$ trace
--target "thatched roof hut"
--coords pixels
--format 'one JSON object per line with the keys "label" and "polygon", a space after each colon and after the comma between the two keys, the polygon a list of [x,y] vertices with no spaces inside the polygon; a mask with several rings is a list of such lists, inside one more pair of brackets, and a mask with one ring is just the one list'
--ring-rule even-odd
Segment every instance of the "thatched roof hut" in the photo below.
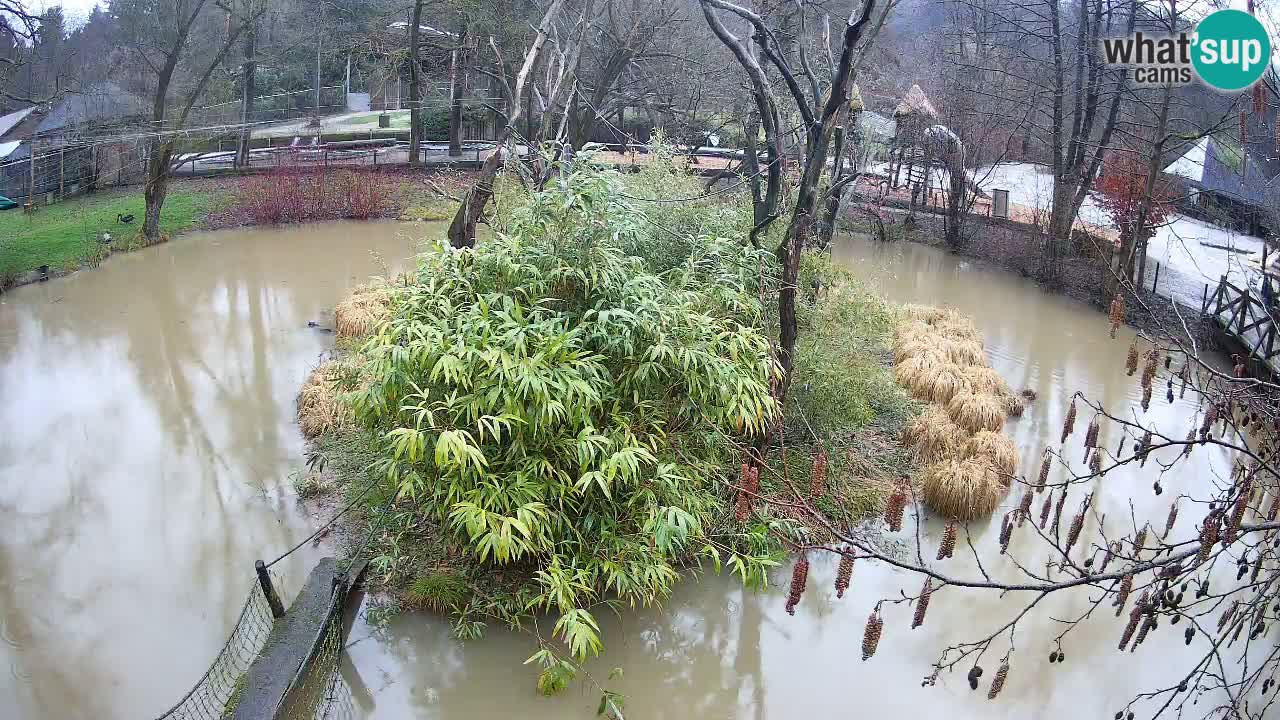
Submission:
{"label": "thatched roof hut", "polygon": [[918,84],[913,84],[896,107],[894,111],[894,118],[899,119],[913,117],[923,117],[932,120],[937,119],[937,112]]}

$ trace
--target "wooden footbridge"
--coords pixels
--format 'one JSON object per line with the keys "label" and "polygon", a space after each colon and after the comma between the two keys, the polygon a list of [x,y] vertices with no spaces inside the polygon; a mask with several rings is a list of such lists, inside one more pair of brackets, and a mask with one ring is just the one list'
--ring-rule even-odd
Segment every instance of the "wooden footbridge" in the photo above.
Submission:
{"label": "wooden footbridge", "polygon": [[1274,377],[1280,376],[1280,345],[1277,341],[1277,320],[1280,316],[1280,306],[1272,296],[1269,306],[1260,293],[1247,287],[1241,288],[1231,282],[1224,275],[1211,295],[1206,288],[1202,306],[1202,314],[1212,317],[1221,333],[1231,346],[1231,350],[1257,374],[1267,373]]}

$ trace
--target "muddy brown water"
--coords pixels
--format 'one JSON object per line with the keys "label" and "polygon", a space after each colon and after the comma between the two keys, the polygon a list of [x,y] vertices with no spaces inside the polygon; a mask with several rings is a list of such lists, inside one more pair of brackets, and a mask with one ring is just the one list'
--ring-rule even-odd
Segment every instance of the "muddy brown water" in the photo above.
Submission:
{"label": "muddy brown water", "polygon": [[[425,226],[341,223],[310,227],[219,232],[192,236],[107,262],[101,269],[0,295],[0,622],[0,718],[147,718],[162,712],[188,689],[220,647],[245,595],[254,558],[271,556],[306,536],[313,521],[297,505],[288,476],[302,465],[303,444],[292,415],[295,390],[333,338],[305,326],[309,320],[325,321],[345,290],[409,255]],[[786,566],[766,593],[745,592],[732,580],[711,575],[682,583],[665,607],[601,614],[606,654],[588,666],[598,682],[625,694],[628,718],[717,718],[886,717],[906,712],[955,717],[1109,717],[1134,694],[1185,670],[1193,657],[1178,632],[1158,631],[1134,655],[1115,651],[1121,628],[1107,606],[1061,639],[1067,662],[1048,665],[1053,639],[1091,606],[1088,591],[1056,594],[997,640],[984,658],[984,688],[971,693],[961,670],[943,674],[936,687],[920,687],[942,647],[992,634],[1032,597],[947,589],[935,593],[925,626],[910,631],[911,607],[885,604],[885,635],[873,660],[861,661],[862,626],[877,600],[919,590],[917,577],[860,562],[844,600],[834,598],[832,560],[816,556],[807,591],[794,618],[784,613]],[[1046,443],[1056,441],[1070,393],[1079,390],[1115,409],[1137,406],[1139,387],[1123,370],[1130,332],[1110,341],[1104,315],[1040,291],[1034,284],[916,245],[879,245],[846,237],[836,249],[837,259],[892,300],[947,304],[972,316],[984,334],[990,362],[1014,387],[1035,389],[1040,398],[1006,427],[1022,450],[1022,469],[1033,468]],[[343,668],[357,718],[594,718],[599,694],[585,681],[552,700],[535,697],[530,637],[491,627],[482,641],[454,641],[448,620],[428,615],[400,615],[378,629],[360,614]],[[1154,495],[1149,474],[1118,470],[1097,485],[1095,504],[1113,534],[1136,519],[1162,528],[1171,498],[1218,481],[1227,458],[1200,448]],[[1029,525],[1015,537],[1009,557],[997,555],[998,522],[974,525],[972,542],[993,577],[1013,578],[1016,561],[1042,570],[1045,558]],[[1146,418],[1181,435],[1195,412],[1189,402],[1166,403],[1158,394]],[[999,701],[986,701],[986,684],[1011,646],[1012,671]],[[980,574],[963,544],[945,570],[966,579]],[[281,568],[287,579],[304,573],[318,552],[307,547]],[[918,528],[929,559],[934,553],[940,526],[928,517]],[[1067,453],[1079,465],[1086,413]],[[1197,518],[1187,512],[1174,535],[1189,535]],[[1119,439],[1103,425],[1104,444]]]}

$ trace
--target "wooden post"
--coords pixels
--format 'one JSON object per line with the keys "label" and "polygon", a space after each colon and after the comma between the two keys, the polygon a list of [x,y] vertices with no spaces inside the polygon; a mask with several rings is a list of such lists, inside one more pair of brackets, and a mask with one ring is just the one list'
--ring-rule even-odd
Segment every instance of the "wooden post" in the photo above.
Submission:
{"label": "wooden post", "polygon": [[1159,261],[1157,261],[1154,277],[1152,291],[1153,293],[1156,292],[1160,275],[1161,265]]}
{"label": "wooden post", "polygon": [[60,201],[65,195],[65,146],[60,147],[59,154],[60,169],[59,196]]}
{"label": "wooden post", "polygon": [[1208,285],[1206,282],[1203,287],[1202,298],[1202,309],[1201,314],[1207,314],[1208,308]]}
{"label": "wooden post", "polygon": [[29,189],[27,201],[27,205],[31,208],[35,208],[35,196],[34,194],[36,170],[35,172],[36,145],[33,139],[30,151],[29,174]]}
{"label": "wooden post", "polygon": [[276,591],[265,564],[262,560],[256,560],[255,565],[260,585],[271,609],[273,617],[277,619],[285,616],[285,610],[283,604]]}
{"label": "wooden post", "polygon": [[1248,288],[1246,286],[1241,297],[1241,304],[1237,326],[1238,332],[1243,342],[1244,328],[1246,323],[1247,317],[1251,302]]}

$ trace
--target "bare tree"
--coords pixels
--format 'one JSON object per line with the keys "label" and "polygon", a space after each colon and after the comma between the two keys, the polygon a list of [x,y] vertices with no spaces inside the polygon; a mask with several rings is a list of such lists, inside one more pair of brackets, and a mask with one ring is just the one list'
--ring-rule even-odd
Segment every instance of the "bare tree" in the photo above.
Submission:
{"label": "bare tree", "polygon": [[[147,243],[161,240],[160,215],[166,196],[175,148],[189,116],[217,68],[221,65],[237,39],[257,16],[236,16],[236,6],[218,5],[208,0],[118,0],[113,6],[125,35],[124,41],[152,98],[152,108],[145,187],[145,215],[142,233]],[[227,14],[225,26],[213,18],[215,7]],[[204,52],[195,52],[196,39]],[[178,111],[170,112],[171,105],[176,105]]]}
{"label": "bare tree", "polygon": [[244,19],[248,26],[243,29],[243,59],[240,72],[242,101],[241,106],[241,126],[235,161],[236,167],[248,167],[252,137],[252,129],[257,91],[258,40],[258,20],[267,10],[267,0],[239,0],[241,6],[236,15]]}
{"label": "bare tree", "polygon": [[421,164],[421,152],[423,125],[422,90],[422,73],[421,57],[422,51],[421,34],[422,17],[425,0],[414,0],[408,23],[408,61],[410,72],[409,94],[410,98],[410,120],[409,165],[414,166]]}
{"label": "bare tree", "polygon": [[514,135],[523,110],[523,99],[528,78],[542,51],[566,0],[552,0],[536,30],[535,36],[524,56],[523,63],[507,95],[510,99],[505,124],[499,133],[493,150],[483,164],[476,182],[464,198],[462,203],[452,220],[448,233],[451,244],[455,247],[470,247],[474,245],[476,228],[487,204],[493,195],[494,183],[508,143]]}
{"label": "bare tree", "polygon": [[29,104],[41,101],[31,91],[19,92],[15,86],[18,72],[29,64],[32,59],[30,48],[34,43],[38,35],[40,25],[38,16],[27,9],[23,3],[16,0],[0,0],[0,97],[11,102]]}

